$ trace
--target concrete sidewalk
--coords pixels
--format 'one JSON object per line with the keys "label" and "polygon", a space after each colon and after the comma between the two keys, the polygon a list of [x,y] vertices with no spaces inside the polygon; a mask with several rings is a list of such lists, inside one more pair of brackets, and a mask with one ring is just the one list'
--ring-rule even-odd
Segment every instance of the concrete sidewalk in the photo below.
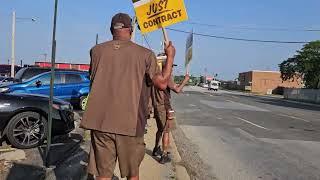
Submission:
{"label": "concrete sidewalk", "polygon": [[[172,163],[170,163],[163,165],[158,163],[159,158],[156,158],[152,156],[152,151],[154,146],[155,136],[157,130],[156,127],[156,123],[154,119],[149,119],[148,122],[148,126],[147,128],[148,132],[145,136],[146,149],[146,153],[143,161],[140,168],[140,179],[143,180],[167,180],[171,179],[188,180],[190,179],[188,174],[185,168],[177,164],[181,161],[181,160],[172,136],[170,138],[171,146],[170,150],[172,159],[173,159]],[[120,177],[120,173],[118,167],[118,165],[115,173],[116,177]]]}
{"label": "concrete sidewalk", "polygon": [[[12,179],[16,180],[23,179],[34,179],[57,180],[63,179],[78,180],[86,180],[88,179],[86,171],[90,146],[90,139],[86,140],[89,136],[87,136],[83,129],[79,128],[81,116],[77,114],[77,121],[75,122],[76,128],[69,136],[57,137],[53,142],[50,152],[50,165],[52,168],[47,169],[43,166],[44,158],[44,150],[45,146],[26,150],[18,150],[6,153],[0,153],[0,155],[4,156],[6,160],[0,160],[0,180],[5,179]],[[146,149],[146,153],[140,169],[140,180],[167,180],[171,179],[188,180],[190,179],[184,167],[177,165],[181,160],[171,135],[171,154],[174,162],[162,165],[158,163],[158,158],[152,157],[152,152],[154,145],[154,141],[156,130],[156,124],[154,118],[147,121],[149,122],[148,132],[145,136]],[[121,179],[119,171],[117,167],[114,180]],[[19,152],[23,152],[23,157],[18,159],[17,159]],[[10,153],[13,158],[8,160]]]}

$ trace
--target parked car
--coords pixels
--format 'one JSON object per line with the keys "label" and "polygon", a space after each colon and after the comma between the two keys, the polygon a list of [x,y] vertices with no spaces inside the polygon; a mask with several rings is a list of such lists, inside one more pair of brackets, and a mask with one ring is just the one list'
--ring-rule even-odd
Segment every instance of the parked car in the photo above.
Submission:
{"label": "parked car", "polygon": [[[54,97],[71,102],[73,104],[78,106],[82,109],[85,100],[89,92],[89,87],[90,83],[89,79],[89,75],[87,72],[75,71],[58,71],[55,73],[54,90]],[[50,82],[51,76],[50,72],[46,72],[38,75],[32,78],[21,83],[12,84],[5,86],[0,86],[0,93],[18,93],[35,94],[50,95]]]}
{"label": "parked car", "polygon": [[[32,67],[26,67],[21,69],[16,73],[15,77],[15,81],[18,82],[24,82],[28,80],[33,77],[46,72],[50,72],[51,70],[52,69],[48,68]],[[78,70],[61,69],[55,69],[55,71],[76,71]]]}
{"label": "parked car", "polygon": [[[41,145],[46,138],[47,133],[48,129],[47,124],[48,114],[49,110],[48,105],[49,98],[46,96],[35,95],[19,94],[6,94],[0,93],[0,126],[1,138],[6,137],[8,140],[14,147],[23,149],[35,147]],[[54,136],[67,134],[72,131],[75,127],[74,122],[73,110],[71,104],[62,100],[54,99],[53,112],[52,132]]]}
{"label": "parked car", "polygon": [[8,77],[0,76],[0,85],[6,85],[14,82],[14,78],[10,77]]}

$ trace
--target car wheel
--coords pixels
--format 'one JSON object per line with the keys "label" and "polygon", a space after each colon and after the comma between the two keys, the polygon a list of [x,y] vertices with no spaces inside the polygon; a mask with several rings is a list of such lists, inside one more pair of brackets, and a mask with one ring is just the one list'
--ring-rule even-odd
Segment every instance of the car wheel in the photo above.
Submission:
{"label": "car wheel", "polygon": [[82,96],[80,99],[80,106],[81,110],[83,110],[84,111],[86,107],[88,97],[87,99],[87,96]]}
{"label": "car wheel", "polygon": [[24,112],[19,114],[18,114],[11,119],[8,124],[7,127],[6,135],[9,141],[14,147],[22,149],[26,149],[36,147],[42,144],[47,134],[47,121],[43,116],[38,113],[34,112]]}

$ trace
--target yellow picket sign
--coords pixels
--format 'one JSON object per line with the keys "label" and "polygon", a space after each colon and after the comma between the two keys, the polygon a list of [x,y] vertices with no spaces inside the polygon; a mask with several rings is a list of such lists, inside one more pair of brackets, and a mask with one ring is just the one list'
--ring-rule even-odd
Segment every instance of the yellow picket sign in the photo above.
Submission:
{"label": "yellow picket sign", "polygon": [[146,33],[151,32],[160,28],[166,27],[173,24],[187,20],[188,18],[187,12],[184,4],[184,0],[133,0],[133,2],[136,14],[140,28],[142,33]]}

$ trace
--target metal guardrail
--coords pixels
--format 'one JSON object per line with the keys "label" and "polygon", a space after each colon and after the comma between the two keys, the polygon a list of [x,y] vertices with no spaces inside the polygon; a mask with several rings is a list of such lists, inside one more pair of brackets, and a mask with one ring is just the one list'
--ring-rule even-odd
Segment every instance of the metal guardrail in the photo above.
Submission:
{"label": "metal guardrail", "polygon": [[315,103],[319,103],[320,105],[320,89],[308,89],[290,88],[285,88],[284,91],[284,98],[286,99],[299,101]]}

